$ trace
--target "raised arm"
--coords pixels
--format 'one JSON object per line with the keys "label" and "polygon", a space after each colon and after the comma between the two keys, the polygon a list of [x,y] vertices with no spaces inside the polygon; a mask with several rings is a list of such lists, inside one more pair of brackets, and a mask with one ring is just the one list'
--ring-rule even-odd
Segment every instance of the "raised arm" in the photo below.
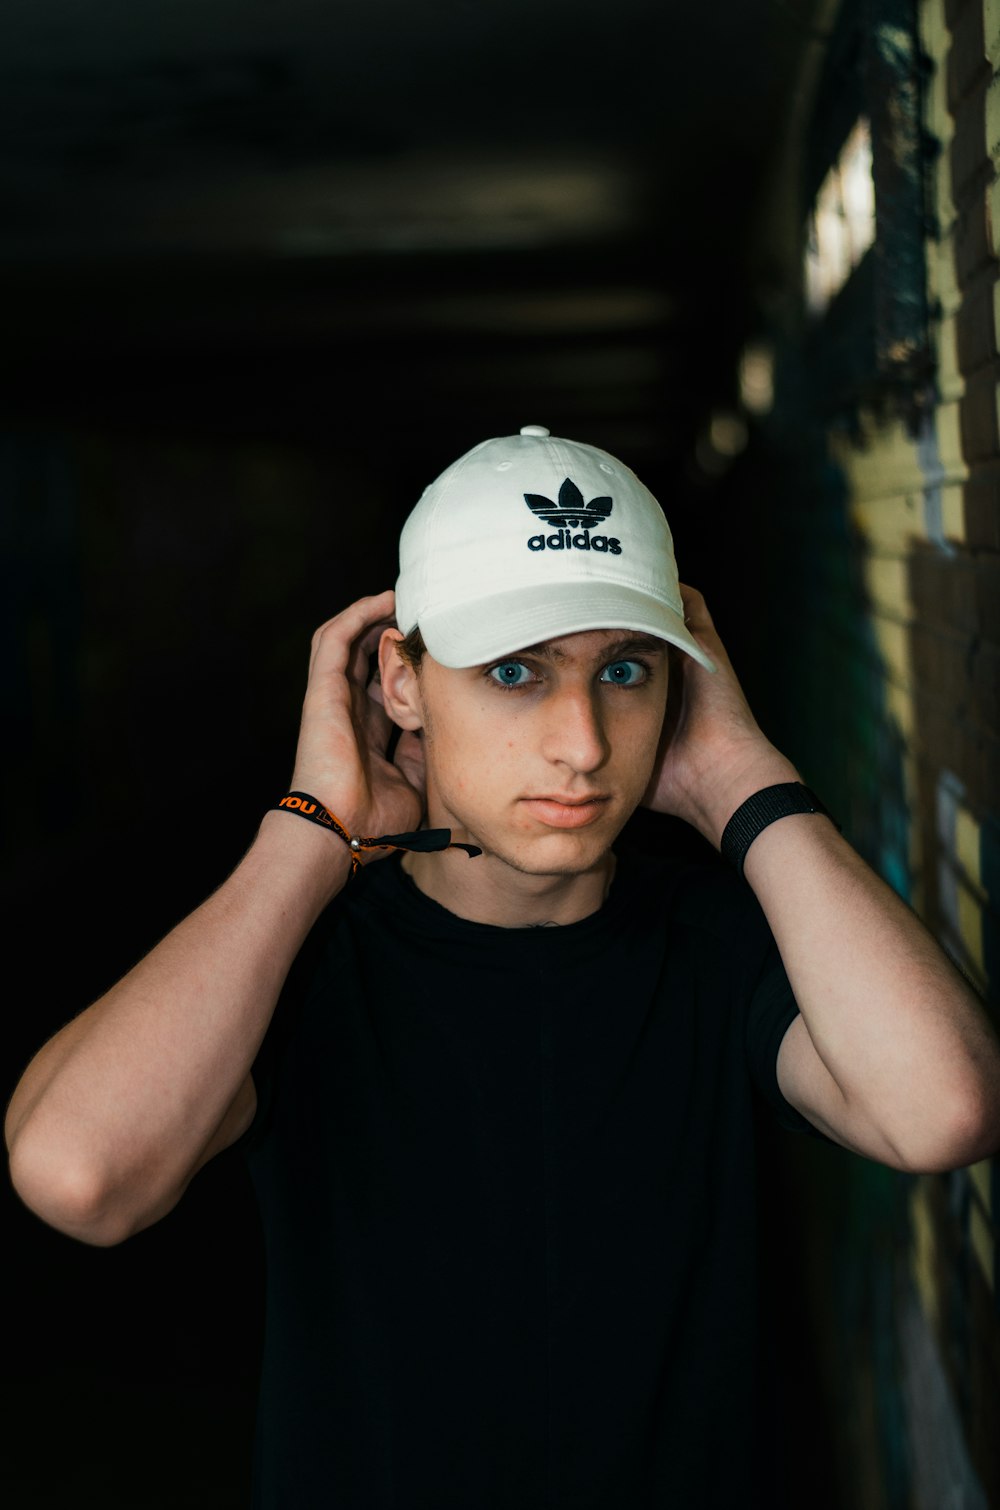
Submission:
{"label": "raised arm", "polygon": [[[759,900],[773,932],[801,1014],[787,1030],[777,1061],[778,1082],[786,1098],[819,1128],[844,1145],[892,1167],[917,1172],[947,1171],[1000,1151],[1000,1044],[979,1000],[910,908],[873,872],[827,818],[816,813],[785,816],[764,829],[748,848],[744,875]],[[715,677],[685,657],[678,719],[668,733],[646,801],[651,807],[686,818],[718,848],[727,821],[746,798],[771,785],[802,780],[795,768],[764,736],[754,720],[700,593],[684,588],[687,625],[720,667]]]}
{"label": "raised arm", "polygon": [[[199,1168],[249,1126],[257,1103],[250,1070],[291,964],[312,925],[350,874],[350,852],[337,836],[288,812],[267,812],[252,847],[230,877],[114,987],[60,1030],[30,1062],[11,1099],[4,1124],[12,1181],[23,1201],[48,1223],[87,1243],[113,1245],[159,1219],[174,1206]],[[355,603],[314,634],[292,787],[317,796],[356,834],[398,832],[417,827],[421,806],[420,746],[414,735],[401,739],[394,764],[384,758],[391,728],[377,689],[367,687],[368,658],[394,608],[389,592]]]}

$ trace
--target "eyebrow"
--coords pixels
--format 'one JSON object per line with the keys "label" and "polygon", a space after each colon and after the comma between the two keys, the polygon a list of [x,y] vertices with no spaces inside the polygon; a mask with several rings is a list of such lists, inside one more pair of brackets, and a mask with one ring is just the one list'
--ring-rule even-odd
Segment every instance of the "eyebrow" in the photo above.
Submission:
{"label": "eyebrow", "polygon": [[[604,663],[621,657],[629,651],[642,650],[652,654],[662,653],[667,650],[667,643],[659,638],[641,633],[631,634],[602,647],[595,659]],[[561,663],[571,659],[563,651],[546,642],[526,647],[513,654],[533,655],[555,663]]]}

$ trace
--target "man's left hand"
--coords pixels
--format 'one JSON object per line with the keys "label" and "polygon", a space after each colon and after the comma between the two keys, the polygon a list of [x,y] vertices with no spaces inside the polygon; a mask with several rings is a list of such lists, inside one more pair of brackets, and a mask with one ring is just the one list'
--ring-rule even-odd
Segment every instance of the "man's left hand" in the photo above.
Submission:
{"label": "man's left hand", "polygon": [[723,829],[737,807],[751,794],[769,785],[801,779],[794,767],[768,740],[756,722],[699,590],[681,585],[687,628],[713,661],[717,672],[711,673],[682,652],[672,660],[671,675],[681,683],[671,687],[664,730],[644,804],[653,810],[685,818],[718,848]]}

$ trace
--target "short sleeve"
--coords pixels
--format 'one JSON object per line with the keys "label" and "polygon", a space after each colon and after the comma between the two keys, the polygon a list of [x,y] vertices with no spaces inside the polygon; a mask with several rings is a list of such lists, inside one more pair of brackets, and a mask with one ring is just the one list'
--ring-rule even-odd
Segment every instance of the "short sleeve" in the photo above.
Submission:
{"label": "short sleeve", "polygon": [[789,1103],[781,1091],[777,1076],[777,1058],[784,1035],[799,1012],[777,948],[772,939],[748,1005],[746,1028],[746,1053],[752,1080],[780,1125],[790,1130],[803,1132],[826,1142],[833,1141]]}

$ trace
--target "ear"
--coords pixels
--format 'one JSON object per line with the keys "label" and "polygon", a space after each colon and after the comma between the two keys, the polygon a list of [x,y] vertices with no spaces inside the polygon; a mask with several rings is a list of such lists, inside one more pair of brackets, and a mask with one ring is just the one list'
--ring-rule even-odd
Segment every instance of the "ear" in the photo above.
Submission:
{"label": "ear", "polygon": [[393,722],[403,730],[417,730],[423,728],[424,718],[419,681],[416,671],[399,656],[396,646],[405,638],[397,628],[386,628],[381,637],[379,647],[379,666],[381,690],[385,708]]}

